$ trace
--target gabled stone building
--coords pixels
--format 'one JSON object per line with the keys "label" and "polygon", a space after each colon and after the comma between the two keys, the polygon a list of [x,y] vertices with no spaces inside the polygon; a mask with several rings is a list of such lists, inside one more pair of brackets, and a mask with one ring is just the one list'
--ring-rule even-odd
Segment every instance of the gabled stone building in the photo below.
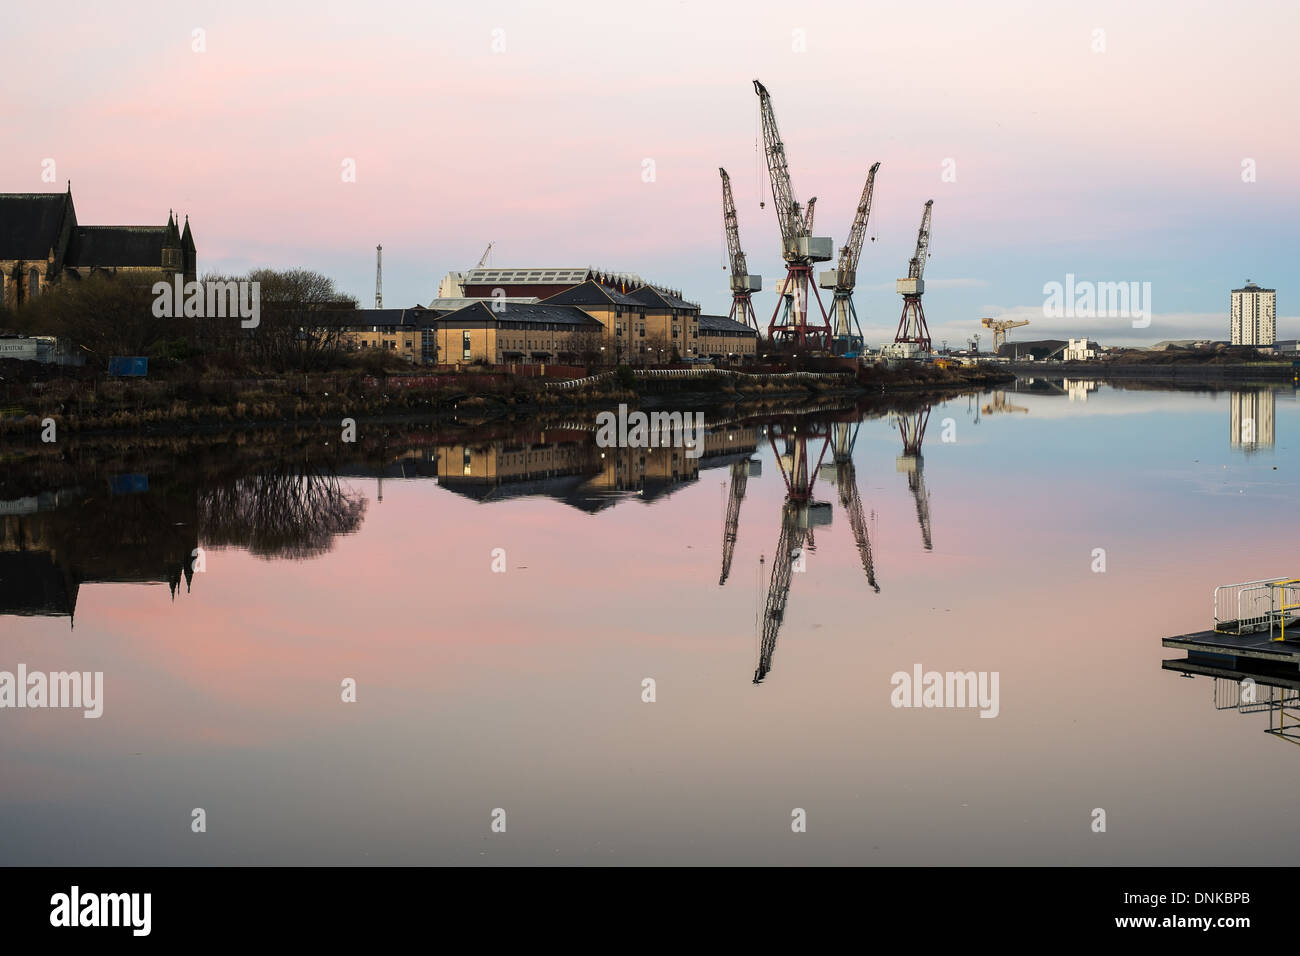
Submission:
{"label": "gabled stone building", "polygon": [[86,226],[78,223],[69,184],[66,193],[0,193],[0,305],[19,306],[50,286],[66,280],[76,280],[97,272],[138,274],[144,277],[159,273],[183,273],[186,282],[197,279],[196,249],[187,216],[182,231],[171,212],[165,226]]}

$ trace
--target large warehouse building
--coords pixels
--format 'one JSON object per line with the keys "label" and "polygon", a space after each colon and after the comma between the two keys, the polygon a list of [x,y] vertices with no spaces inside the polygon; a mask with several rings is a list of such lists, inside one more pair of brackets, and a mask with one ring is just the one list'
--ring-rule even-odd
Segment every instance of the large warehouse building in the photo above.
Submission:
{"label": "large warehouse building", "polygon": [[387,348],[418,364],[460,365],[577,364],[662,364],[679,360],[707,359],[731,364],[755,360],[758,336],[752,329],[721,316],[700,316],[700,306],[683,298],[679,291],[646,282],[637,275],[590,268],[529,268],[477,268],[444,277],[437,297],[424,308],[400,310],[360,310],[357,323],[344,335],[354,348]]}

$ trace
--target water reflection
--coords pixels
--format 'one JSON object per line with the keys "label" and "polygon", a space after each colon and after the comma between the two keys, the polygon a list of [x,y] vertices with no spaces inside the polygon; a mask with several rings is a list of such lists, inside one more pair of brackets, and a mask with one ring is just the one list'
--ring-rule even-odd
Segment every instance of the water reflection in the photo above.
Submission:
{"label": "water reflection", "polygon": [[287,465],[270,472],[264,472],[198,492],[198,529],[204,547],[241,547],[262,558],[308,559],[328,552],[336,536],[354,533],[361,525],[366,507],[366,499],[340,485],[338,476],[322,468],[308,469]]}
{"label": "water reflection", "polygon": [[366,501],[343,487],[329,468],[286,461],[242,477],[210,479],[190,471],[151,477],[138,473],[109,475],[80,487],[52,490],[0,502],[0,614],[75,617],[78,594],[83,583],[167,584],[174,598],[183,583],[191,588],[201,548],[239,547],[265,558],[307,559],[327,552],[336,536],[355,532],[362,524]]}
{"label": "water reflection", "polygon": [[66,616],[73,620],[81,584],[103,582],[146,584],[166,583],[174,595],[181,581],[192,579],[191,557],[198,544],[196,496],[157,481],[149,492],[114,496],[111,481],[97,487],[60,489],[4,503],[8,512],[0,518],[0,614]]}
{"label": "water reflection", "polygon": [[1252,667],[1240,661],[1236,662],[1197,660],[1190,657],[1184,660],[1170,660],[1162,662],[1162,668],[1179,673],[1188,678],[1207,677],[1211,684],[1213,708],[1217,711],[1235,711],[1240,714],[1265,714],[1265,732],[1281,740],[1300,745],[1300,677],[1269,670],[1265,667]]}
{"label": "water reflection", "polygon": [[1230,445],[1250,454],[1263,449],[1273,449],[1275,440],[1275,393],[1271,390],[1247,391],[1233,391],[1230,396]]}
{"label": "water reflection", "polygon": [[[5,716],[2,848],[7,860],[38,863],[487,862],[589,861],[903,863],[992,863],[1229,861],[1244,851],[1280,864],[1289,850],[1266,820],[1285,816],[1288,763],[1259,731],[1293,741],[1298,679],[1258,674],[1255,704],[1228,696],[1242,675],[1211,661],[1188,682],[1151,674],[1158,636],[1205,625],[1203,607],[1215,582],[1288,569],[1295,547],[1278,531],[1300,464],[1285,441],[1247,460],[1222,435],[1230,395],[1102,387],[1071,404],[1069,387],[1004,388],[1001,402],[1029,408],[970,424],[996,394],[784,409],[769,404],[709,414],[705,457],[692,461],[671,449],[599,449],[587,422],[429,421],[361,427],[358,445],[338,446],[338,431],[257,432],[172,445],[90,437],[60,448],[0,449],[0,613],[63,617],[0,617],[1,667],[106,671],[111,694],[103,723],[30,710]],[[894,709],[889,675],[915,667],[1000,672],[1007,697],[996,721],[956,709]],[[1265,803],[1207,848],[1205,821],[1239,797],[1246,776]],[[523,807],[520,839],[481,856],[487,809]],[[224,839],[196,842],[182,822],[195,793],[222,810]],[[1079,820],[1101,802],[1137,824],[1104,848]],[[791,806],[813,806],[833,827],[813,827],[793,857],[785,838]],[[186,595],[188,558],[196,548],[229,547],[196,580]],[[337,704],[344,675],[367,688],[360,710]],[[1205,775],[1204,754],[1229,755],[1234,773]],[[509,548],[509,575],[491,573],[488,550]],[[662,705],[641,703],[641,680],[657,679]],[[1089,570],[1095,545],[1110,552],[1110,573]],[[1212,689],[1241,717],[1206,707]],[[1286,392],[1273,393],[1285,435]],[[131,582],[82,590],[84,581]]]}
{"label": "water reflection", "polygon": [[924,548],[928,552],[933,549],[929,497],[924,480],[922,448],[931,407],[927,405],[921,409],[897,416],[897,422],[903,445],[903,452],[896,460],[896,471],[906,473],[909,489],[913,495]]}

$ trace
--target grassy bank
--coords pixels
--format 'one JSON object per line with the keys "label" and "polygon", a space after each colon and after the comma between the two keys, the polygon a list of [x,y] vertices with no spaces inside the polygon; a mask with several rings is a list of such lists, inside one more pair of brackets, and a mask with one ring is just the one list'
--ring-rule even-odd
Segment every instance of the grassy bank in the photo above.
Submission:
{"label": "grassy bank", "polygon": [[[347,417],[361,421],[413,418],[516,418],[618,404],[731,405],[797,401],[829,395],[879,394],[903,390],[992,387],[1014,378],[1001,370],[923,366],[904,368],[865,367],[854,373],[803,379],[749,381],[743,377],[638,378],[624,372],[582,387],[558,389],[537,378],[469,373],[428,374],[406,367],[399,376],[362,370],[239,378],[208,375],[194,379],[178,376],[155,379],[111,379],[12,361],[0,370],[0,434],[11,439],[39,434],[47,420],[54,421],[58,435],[119,431],[167,434],[212,431],[258,424],[336,423]],[[23,365],[27,380],[16,380],[13,365]]]}

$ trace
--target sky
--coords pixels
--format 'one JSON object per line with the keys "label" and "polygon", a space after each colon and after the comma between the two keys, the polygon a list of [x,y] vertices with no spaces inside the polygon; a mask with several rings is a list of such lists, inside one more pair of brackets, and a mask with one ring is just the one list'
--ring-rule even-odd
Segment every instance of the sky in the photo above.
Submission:
{"label": "sky", "polygon": [[[1289,2],[985,2],[812,3],[584,2],[433,4],[381,2],[67,4],[54,58],[38,18],[12,19],[0,34],[9,118],[0,137],[0,192],[59,190],[71,178],[79,221],[88,224],[158,224],[172,208],[191,217],[202,272],[235,273],[262,266],[315,268],[368,305],[373,303],[376,244],[384,244],[384,305],[427,304],[445,272],[473,267],[490,241],[492,266],[602,266],[680,289],[710,313],[729,309],[718,167],[731,173],[749,268],[766,279],[754,303],[765,325],[782,270],[778,229],[758,149],[757,76],[771,92],[798,199],[818,196],[818,233],[843,243],[869,166],[881,162],[855,302],[869,343],[891,338],[902,306],[892,283],[907,270],[924,201],[935,199],[925,307],[936,342],[965,343],[984,315],[1031,320],[1011,338],[1087,336],[1111,345],[1227,335],[1229,292],[1249,279],[1278,290],[1279,338],[1300,337],[1300,307],[1288,288],[1300,253],[1300,132],[1295,101],[1300,8]],[[1128,318],[1046,318],[1044,285],[1067,277],[1094,282],[1150,282],[1151,325],[1135,329]]]}

